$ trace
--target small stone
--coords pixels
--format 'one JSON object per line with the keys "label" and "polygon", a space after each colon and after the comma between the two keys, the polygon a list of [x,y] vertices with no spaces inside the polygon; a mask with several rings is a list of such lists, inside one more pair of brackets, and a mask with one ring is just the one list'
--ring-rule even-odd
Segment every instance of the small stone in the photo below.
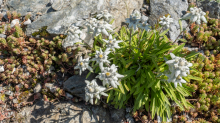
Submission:
{"label": "small stone", "polygon": [[40,83],[37,83],[37,84],[34,89],[34,93],[39,93],[40,92],[42,88]]}
{"label": "small stone", "polygon": [[3,87],[0,86],[0,92],[3,91]]}
{"label": "small stone", "polygon": [[50,90],[53,94],[56,90],[56,88],[53,83],[46,83],[45,86],[46,87],[49,89],[50,89]]}
{"label": "small stone", "polygon": [[7,91],[6,90],[5,95],[12,96],[13,96],[13,92],[11,91]]}
{"label": "small stone", "polygon": [[2,64],[0,67],[0,72],[4,72],[4,66]]}
{"label": "small stone", "polygon": [[0,38],[6,38],[6,35],[4,34],[0,34]]}
{"label": "small stone", "polygon": [[13,103],[18,103],[18,100],[17,99],[13,99]]}
{"label": "small stone", "polygon": [[27,25],[31,24],[31,20],[29,19],[23,23],[25,24],[23,25]]}
{"label": "small stone", "polygon": [[146,12],[146,9],[145,8],[141,8],[141,12]]}
{"label": "small stone", "polygon": [[72,98],[74,97],[70,94],[66,92],[66,97],[71,99]]}

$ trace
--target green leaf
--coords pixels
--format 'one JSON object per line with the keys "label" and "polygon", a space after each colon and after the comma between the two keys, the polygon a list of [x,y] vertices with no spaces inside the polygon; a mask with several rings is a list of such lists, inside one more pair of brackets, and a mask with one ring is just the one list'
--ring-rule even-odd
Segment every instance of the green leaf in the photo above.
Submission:
{"label": "green leaf", "polygon": [[126,76],[123,78],[122,77],[123,80],[128,78],[136,74],[135,73],[136,70],[132,70],[134,69],[130,70],[129,70],[122,74]]}
{"label": "green leaf", "polygon": [[181,50],[185,45],[185,43],[184,43],[180,45],[179,45],[176,49],[171,52],[174,54],[175,54]]}
{"label": "green leaf", "polygon": [[177,20],[179,21],[180,28],[180,32],[184,31],[183,30],[182,23],[181,19]]}
{"label": "green leaf", "polygon": [[124,84],[125,88],[128,92],[130,89],[129,88],[126,84],[125,82]]}
{"label": "green leaf", "polygon": [[86,79],[90,76],[91,72],[89,72],[86,77]]}
{"label": "green leaf", "polygon": [[152,120],[154,118],[156,111],[156,105],[155,107],[156,103],[155,105],[156,101],[156,98],[154,97],[152,97],[152,100],[150,105],[151,107],[152,115],[151,113],[152,117]]}
{"label": "green leaf", "polygon": [[189,59],[194,57],[198,55],[200,53],[198,52],[193,51],[185,57],[186,60],[190,60]]}
{"label": "green leaf", "polygon": [[159,34],[159,36],[163,36],[169,31],[169,27],[168,29]]}
{"label": "green leaf", "polygon": [[119,88],[122,93],[125,94],[124,88],[123,87],[120,81],[119,83]]}
{"label": "green leaf", "polygon": [[186,78],[195,80],[199,81],[203,81],[203,79],[201,78],[190,75],[189,74]]}
{"label": "green leaf", "polygon": [[189,42],[185,39],[177,39],[180,40],[182,42],[187,43],[185,42]]}

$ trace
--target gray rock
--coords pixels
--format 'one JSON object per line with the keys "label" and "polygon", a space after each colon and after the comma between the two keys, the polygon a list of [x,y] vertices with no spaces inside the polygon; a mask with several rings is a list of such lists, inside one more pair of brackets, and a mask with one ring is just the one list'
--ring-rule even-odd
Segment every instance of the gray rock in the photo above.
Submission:
{"label": "gray rock", "polygon": [[[24,121],[21,122],[28,123],[47,123],[54,122],[59,123],[57,122],[64,123],[119,123],[115,121],[114,121],[110,118],[110,114],[108,109],[106,109],[101,106],[90,106],[80,102],[81,103],[74,103],[70,101],[63,101],[51,103],[45,103],[42,98],[41,100],[37,100],[34,104],[35,105],[24,107],[16,116],[16,118],[20,118]],[[117,119],[117,121],[123,120],[121,119]],[[116,117],[119,118],[124,118],[122,117]]]}
{"label": "gray rock", "polygon": [[219,20],[220,16],[220,4],[215,1],[205,0],[201,1],[196,2],[198,3],[198,7],[202,8],[202,9],[204,12],[209,11],[209,17],[214,18],[218,18]]}
{"label": "gray rock", "polygon": [[77,19],[81,19],[88,18],[89,15],[93,13],[99,12],[106,9],[109,10],[112,15],[114,15],[115,21],[113,24],[113,28],[122,26],[121,25],[121,23],[125,21],[125,18],[129,16],[133,10],[134,9],[140,9],[143,3],[143,0],[131,0],[127,1],[121,0],[70,0],[69,2],[66,0],[61,10],[57,11],[54,11],[52,7],[49,4],[50,0],[20,0],[22,1],[15,0],[11,0],[6,3],[6,4],[10,10],[15,10],[21,13],[21,15],[25,15],[30,9],[31,8],[33,10],[32,15],[36,15],[37,12],[41,12],[43,15],[41,16],[31,24],[27,26],[27,35],[31,35],[33,32],[37,31],[44,26],[48,26],[47,31],[52,34],[64,34],[65,28],[72,24],[77,22]]}
{"label": "gray rock", "polygon": [[142,15],[141,20],[143,22],[148,21],[148,17],[144,15]]}
{"label": "gray rock", "polygon": [[[174,24],[173,22],[170,26],[170,31],[168,33],[169,36],[172,41],[173,41],[177,38],[180,33],[180,28],[178,20],[186,13],[188,7],[188,3],[187,0],[154,0],[150,2],[150,10],[149,23],[150,25],[154,25],[160,17],[161,17],[169,13],[174,20]],[[187,26],[186,20],[185,22],[183,19],[182,24],[183,28],[186,28]]]}
{"label": "gray rock", "polygon": [[[81,76],[79,75],[75,75],[71,77],[66,81],[64,83],[64,90],[65,90],[73,95],[80,97],[84,100],[85,100],[85,91],[84,89],[86,86],[85,80],[89,80],[90,81],[94,79],[95,79],[96,75],[91,73],[88,79],[86,79],[87,74],[89,73],[88,71],[84,71]],[[97,79],[97,82],[100,83],[101,83],[101,81]]]}
{"label": "gray rock", "polygon": [[123,118],[124,120],[125,114],[125,110],[123,109],[110,109],[111,120],[113,120],[113,121],[118,123],[122,121]]}
{"label": "gray rock", "polygon": [[129,113],[125,115],[125,117],[128,123],[135,123],[133,118]]}
{"label": "gray rock", "polygon": [[6,35],[4,34],[0,34],[0,38],[6,38]]}

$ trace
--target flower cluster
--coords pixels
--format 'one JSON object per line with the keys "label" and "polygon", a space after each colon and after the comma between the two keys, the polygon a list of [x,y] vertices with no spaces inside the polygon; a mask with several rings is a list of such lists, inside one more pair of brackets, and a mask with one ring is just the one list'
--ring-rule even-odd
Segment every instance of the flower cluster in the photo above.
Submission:
{"label": "flower cluster", "polygon": [[86,80],[85,81],[87,85],[86,84],[85,91],[85,99],[87,103],[89,101],[92,105],[93,103],[93,101],[94,97],[98,99],[100,99],[100,95],[107,96],[109,96],[105,93],[103,92],[107,89],[104,87],[100,86],[97,84],[95,79],[90,82]]}
{"label": "flower cluster", "polygon": [[[110,67],[104,67],[105,65],[109,66],[110,62],[108,59],[108,54],[112,51],[110,50],[115,51],[115,48],[120,48],[118,44],[118,43],[122,42],[122,41],[114,39],[110,33],[106,30],[113,31],[112,26],[112,25],[108,23],[110,18],[112,18],[112,16],[106,11],[102,11],[101,14],[96,15],[98,19],[105,19],[103,20],[97,20],[96,18],[92,18],[88,19],[86,24],[87,30],[88,36],[89,34],[92,38],[95,36],[97,36],[102,33],[103,34],[107,36],[109,36],[109,40],[102,39],[105,43],[106,41],[106,49],[104,52],[100,47],[100,51],[96,51],[95,57],[91,59],[91,61],[96,61],[96,64],[99,64],[99,69],[100,67],[101,73],[95,78],[98,78],[103,81],[103,86],[109,85],[115,88],[119,85],[119,81],[118,83],[119,78],[123,78],[124,76],[117,73],[117,68],[114,64]],[[103,92],[106,88],[98,86],[95,80],[94,80],[90,83],[86,80],[87,85],[85,88],[86,94],[85,92],[86,100],[86,101],[90,100],[90,103],[93,104],[93,99],[95,98],[100,99],[100,94],[105,96],[109,96]],[[84,70],[88,69],[92,72],[92,68],[89,65],[90,60],[89,59],[90,58],[84,59],[83,60],[80,56],[77,66],[76,65],[74,69],[78,69],[80,70],[79,74],[81,75]],[[133,15],[134,16],[138,15],[137,14],[137,13]]]}
{"label": "flower cluster", "polygon": [[189,71],[189,67],[193,66],[191,65],[193,64],[188,62],[183,58],[181,58],[176,56],[172,53],[170,53],[170,55],[172,59],[173,60],[169,60],[165,63],[168,64],[169,68],[169,70],[171,73],[172,74],[167,74],[168,79],[169,78],[167,81],[169,82],[173,82],[176,88],[178,84],[181,86],[183,85],[180,83],[186,83],[186,82],[182,77],[188,76],[186,75],[190,73]]}
{"label": "flower cluster", "polygon": [[89,58],[83,59],[82,60],[82,56],[80,56],[79,61],[77,65],[77,66],[74,67],[74,69],[80,69],[79,75],[80,74],[81,75],[83,71],[85,71],[87,69],[91,71],[93,71],[91,67],[89,65]]}
{"label": "flower cluster", "polygon": [[166,26],[165,27],[169,28],[171,22],[172,23],[173,23],[173,19],[169,17],[171,16],[169,15],[166,17],[164,16],[160,18],[160,22],[158,23],[162,26]]}
{"label": "flower cluster", "polygon": [[193,7],[194,8],[190,8],[190,13],[185,14],[182,18],[183,19],[190,19],[191,22],[196,22],[197,24],[201,24],[201,20],[205,23],[207,23],[207,21],[205,17],[206,13],[202,11],[202,9],[201,8]]}

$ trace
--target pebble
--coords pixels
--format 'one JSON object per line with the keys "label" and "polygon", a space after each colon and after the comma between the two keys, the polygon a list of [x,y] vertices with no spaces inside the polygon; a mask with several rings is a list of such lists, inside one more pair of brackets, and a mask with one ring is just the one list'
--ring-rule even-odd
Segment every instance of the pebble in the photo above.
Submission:
{"label": "pebble", "polygon": [[148,21],[148,17],[144,15],[142,15],[141,19],[141,23],[142,22]]}
{"label": "pebble", "polygon": [[0,72],[4,72],[4,66],[2,64],[0,67]]}
{"label": "pebble", "polygon": [[6,35],[4,34],[0,34],[0,38],[6,38]]}
{"label": "pebble", "polygon": [[7,91],[6,90],[5,95],[12,96],[13,96],[13,92],[11,91]]}
{"label": "pebble", "polygon": [[39,93],[40,92],[42,88],[40,83],[37,83],[37,84],[34,89],[34,93]]}

